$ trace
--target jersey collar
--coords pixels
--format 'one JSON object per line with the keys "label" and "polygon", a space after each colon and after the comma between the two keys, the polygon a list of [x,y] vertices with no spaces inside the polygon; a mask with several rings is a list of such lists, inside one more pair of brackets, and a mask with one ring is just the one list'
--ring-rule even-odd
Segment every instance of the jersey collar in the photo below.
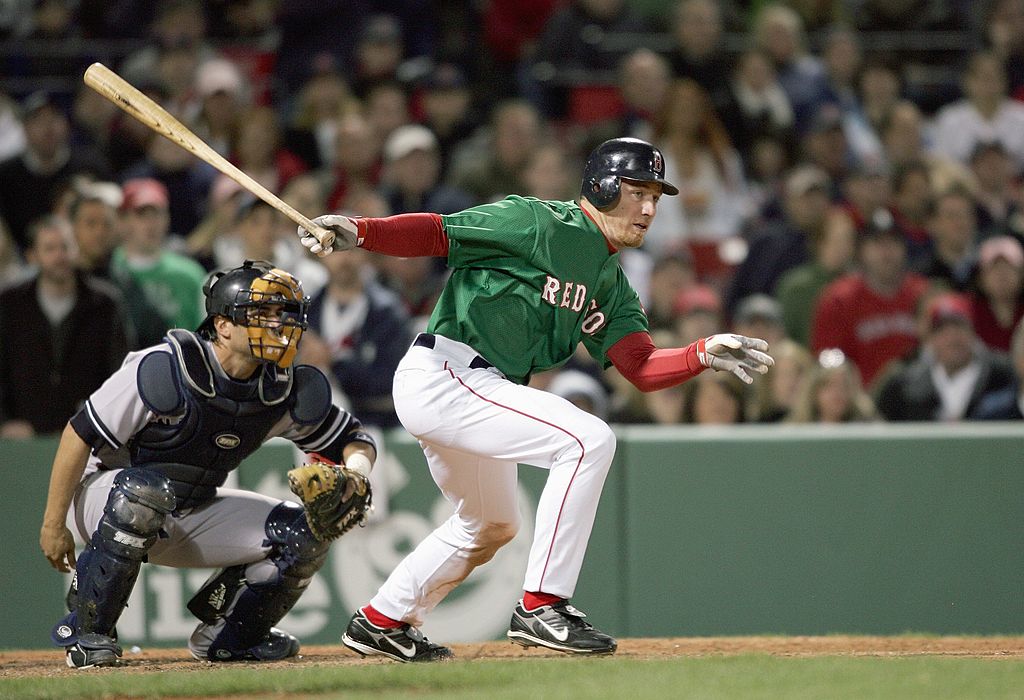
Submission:
{"label": "jersey collar", "polygon": [[597,221],[594,218],[586,209],[581,206],[581,211],[592,221],[604,238],[607,247],[610,255],[617,253],[618,249],[614,246],[604,233]]}

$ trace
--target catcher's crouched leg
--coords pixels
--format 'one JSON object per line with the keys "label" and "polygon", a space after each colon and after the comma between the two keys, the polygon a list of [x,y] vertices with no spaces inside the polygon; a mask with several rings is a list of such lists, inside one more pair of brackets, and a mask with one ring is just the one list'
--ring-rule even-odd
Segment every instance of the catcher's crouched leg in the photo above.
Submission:
{"label": "catcher's crouched leg", "polygon": [[76,562],[75,583],[67,601],[71,612],[54,626],[52,636],[54,643],[67,649],[69,666],[81,668],[114,663],[122,651],[116,644],[114,627],[126,604],[148,550],[157,540],[165,518],[175,508],[175,497],[167,478],[160,474],[141,468],[123,469],[114,479],[101,519],[87,546]]}
{"label": "catcher's crouched leg", "polygon": [[266,532],[272,550],[266,559],[246,565],[231,567],[213,575],[189,603],[189,609],[203,621],[190,638],[189,647],[195,659],[216,661],[251,660],[272,661],[291,657],[299,652],[299,642],[295,637],[273,627],[293,606],[308,586],[312,576],[325,564],[330,543],[319,541],[309,529],[303,509],[295,503],[284,502],[275,507],[267,517]]}

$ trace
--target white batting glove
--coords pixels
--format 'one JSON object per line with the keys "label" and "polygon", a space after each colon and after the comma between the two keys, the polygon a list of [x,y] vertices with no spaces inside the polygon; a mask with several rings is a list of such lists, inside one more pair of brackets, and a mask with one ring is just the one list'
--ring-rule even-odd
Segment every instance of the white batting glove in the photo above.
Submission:
{"label": "white batting glove", "polygon": [[697,350],[698,358],[702,365],[717,370],[729,371],[746,384],[752,383],[753,379],[749,372],[765,374],[770,366],[774,365],[774,359],[767,354],[768,343],[761,339],[732,334],[717,334],[698,341]]}
{"label": "white batting glove", "polygon": [[333,245],[324,247],[314,235],[303,227],[299,227],[297,231],[301,244],[319,257],[323,257],[336,250],[343,251],[356,247],[358,238],[357,227],[353,220],[345,215],[323,215],[312,220],[314,224],[333,231],[336,237]]}

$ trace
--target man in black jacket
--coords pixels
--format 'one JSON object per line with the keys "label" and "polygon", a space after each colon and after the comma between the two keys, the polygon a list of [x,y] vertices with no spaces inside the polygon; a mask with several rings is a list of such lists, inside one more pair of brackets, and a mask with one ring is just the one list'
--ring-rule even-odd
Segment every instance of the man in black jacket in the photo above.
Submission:
{"label": "man in black jacket", "polygon": [[0,436],[13,438],[59,432],[85,399],[119,366],[127,352],[125,321],[120,294],[112,285],[75,270],[76,249],[68,222],[55,216],[48,216],[31,223],[27,230],[27,259],[38,267],[38,274],[28,281],[5,290],[0,296]]}
{"label": "man in black jacket", "polygon": [[886,419],[893,421],[950,421],[978,419],[978,407],[984,395],[1013,385],[1014,372],[1005,356],[991,352],[978,339],[971,324],[970,306],[963,296],[944,292],[930,301],[926,312],[927,332],[920,357],[881,381],[877,398],[877,407]]}

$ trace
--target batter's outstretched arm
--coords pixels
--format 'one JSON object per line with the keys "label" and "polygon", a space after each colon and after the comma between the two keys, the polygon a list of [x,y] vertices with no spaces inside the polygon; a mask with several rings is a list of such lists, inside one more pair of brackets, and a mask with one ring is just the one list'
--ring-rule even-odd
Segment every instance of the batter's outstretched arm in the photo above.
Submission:
{"label": "batter's outstretched arm", "polygon": [[768,345],[764,340],[732,334],[720,334],[701,339],[683,348],[663,349],[656,348],[648,332],[636,332],[624,336],[609,349],[608,357],[624,377],[644,392],[655,391],[677,385],[695,376],[707,368],[730,372],[746,383],[752,383],[751,373],[765,374],[774,361],[767,353]]}
{"label": "batter's outstretched arm", "polygon": [[[356,246],[384,254],[398,257],[447,256],[449,244],[439,215],[431,213],[412,213],[380,218],[353,218],[341,215],[324,215],[312,220],[319,226],[336,231],[345,231],[347,235],[338,237],[343,243],[336,243],[334,248],[343,250]],[[322,257],[331,251],[316,250],[316,244],[311,242],[306,229],[298,228],[298,234],[303,243],[313,252]],[[343,241],[350,241],[352,245],[346,245]]]}
{"label": "batter's outstretched arm", "polygon": [[40,546],[46,558],[56,570],[69,573],[74,567],[76,561],[73,535],[65,525],[67,512],[83,473],[90,453],[90,447],[78,434],[69,422],[63,432],[52,466],[47,499],[40,535]]}

